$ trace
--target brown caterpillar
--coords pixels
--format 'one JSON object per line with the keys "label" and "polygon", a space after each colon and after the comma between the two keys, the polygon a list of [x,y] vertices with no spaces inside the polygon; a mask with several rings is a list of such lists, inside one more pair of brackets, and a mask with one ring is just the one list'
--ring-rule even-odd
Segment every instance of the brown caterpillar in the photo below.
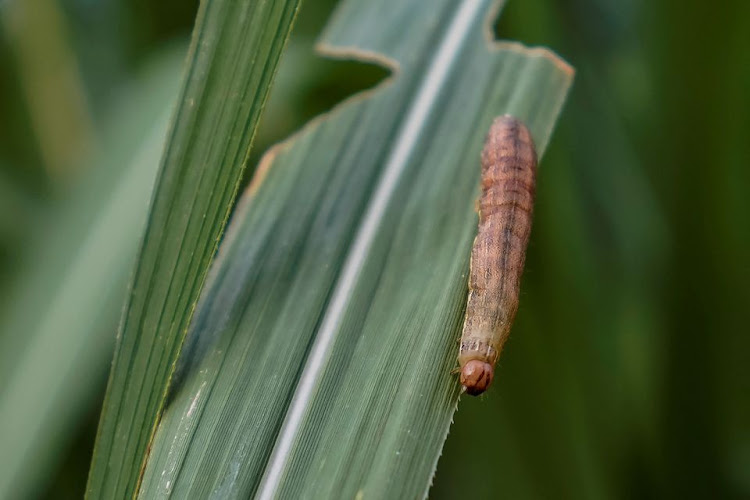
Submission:
{"label": "brown caterpillar", "polygon": [[478,232],[472,248],[468,300],[458,359],[460,367],[460,381],[468,394],[477,395],[485,391],[492,382],[496,362],[507,338],[517,310],[520,282],[531,228],[537,164],[537,158],[531,134],[524,124],[512,116],[506,115],[495,119],[488,134],[482,154],[481,195],[477,204],[479,219]]}

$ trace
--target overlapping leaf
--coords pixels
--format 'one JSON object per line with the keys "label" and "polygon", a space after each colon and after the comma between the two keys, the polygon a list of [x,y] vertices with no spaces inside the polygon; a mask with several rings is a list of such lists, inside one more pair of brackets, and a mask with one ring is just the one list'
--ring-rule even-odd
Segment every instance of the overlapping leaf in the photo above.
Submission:
{"label": "overlapping leaf", "polygon": [[127,498],[135,492],[143,463],[180,347],[230,209],[278,60],[288,37],[300,0],[262,1],[205,0],[201,6],[193,36],[184,86],[162,163],[146,231],[138,259],[117,345],[99,429],[87,490],[90,498]]}

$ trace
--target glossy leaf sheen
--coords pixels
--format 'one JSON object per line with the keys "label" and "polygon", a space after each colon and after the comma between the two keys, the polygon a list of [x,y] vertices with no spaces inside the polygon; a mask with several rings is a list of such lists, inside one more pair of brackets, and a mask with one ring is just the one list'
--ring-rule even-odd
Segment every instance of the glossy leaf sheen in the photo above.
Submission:
{"label": "glossy leaf sheen", "polygon": [[[459,386],[450,372],[455,365],[466,292],[469,254],[477,223],[474,207],[479,181],[479,152],[493,117],[507,112],[521,118],[530,129],[542,154],[572,78],[572,70],[549,51],[505,43],[492,45],[488,34],[494,16],[483,1],[441,82],[424,81],[444,40],[451,35],[456,17],[472,0],[384,0],[348,0],[342,3],[322,42],[323,51],[337,56],[384,62],[394,69],[394,76],[374,91],[350,100],[267,154],[239,207],[198,308],[163,419],[159,425],[140,493],[141,497],[245,498],[259,492],[283,498],[416,498],[426,493],[458,399]],[[373,237],[357,267],[356,279],[318,373],[303,368],[342,283],[342,270],[350,264],[383,183],[382,177],[403,139],[403,128],[430,84],[438,84],[437,98],[431,103],[376,224]],[[261,482],[280,436],[292,429],[289,411],[308,381],[312,390],[288,453],[273,454],[282,466],[279,482]]]}
{"label": "glossy leaf sheen", "polygon": [[95,449],[87,492],[90,498],[125,498],[134,495],[150,440],[163,404],[170,377],[210,263],[227,218],[278,60],[289,33],[300,0],[265,1],[206,0],[201,4],[188,58],[188,67],[181,97],[163,159],[151,210],[119,336]]}

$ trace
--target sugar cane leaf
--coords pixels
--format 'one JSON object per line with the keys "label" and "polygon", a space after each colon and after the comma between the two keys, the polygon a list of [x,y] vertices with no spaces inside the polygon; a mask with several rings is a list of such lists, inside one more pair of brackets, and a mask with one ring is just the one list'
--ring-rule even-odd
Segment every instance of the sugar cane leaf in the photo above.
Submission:
{"label": "sugar cane leaf", "polygon": [[233,219],[194,318],[165,413],[158,427],[139,496],[299,498],[413,498],[425,495],[459,398],[459,387],[452,375],[465,300],[469,253],[476,226],[474,201],[478,192],[479,153],[492,117],[509,112],[526,122],[542,155],[572,79],[572,70],[549,50],[491,41],[490,28],[495,11],[488,1],[348,0],[341,3],[319,46],[326,55],[385,63],[394,75],[378,88],[349,100],[266,154]]}

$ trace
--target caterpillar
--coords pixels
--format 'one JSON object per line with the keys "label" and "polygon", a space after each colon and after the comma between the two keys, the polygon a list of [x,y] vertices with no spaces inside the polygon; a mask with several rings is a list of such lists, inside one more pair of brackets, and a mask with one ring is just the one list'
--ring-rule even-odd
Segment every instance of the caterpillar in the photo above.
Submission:
{"label": "caterpillar", "polygon": [[531,134],[523,123],[509,114],[495,119],[488,133],[481,156],[481,194],[477,204],[479,223],[471,254],[468,299],[458,358],[461,384],[470,395],[480,395],[490,386],[494,375],[494,367],[510,331],[518,306],[519,288],[532,221],[537,159]]}

